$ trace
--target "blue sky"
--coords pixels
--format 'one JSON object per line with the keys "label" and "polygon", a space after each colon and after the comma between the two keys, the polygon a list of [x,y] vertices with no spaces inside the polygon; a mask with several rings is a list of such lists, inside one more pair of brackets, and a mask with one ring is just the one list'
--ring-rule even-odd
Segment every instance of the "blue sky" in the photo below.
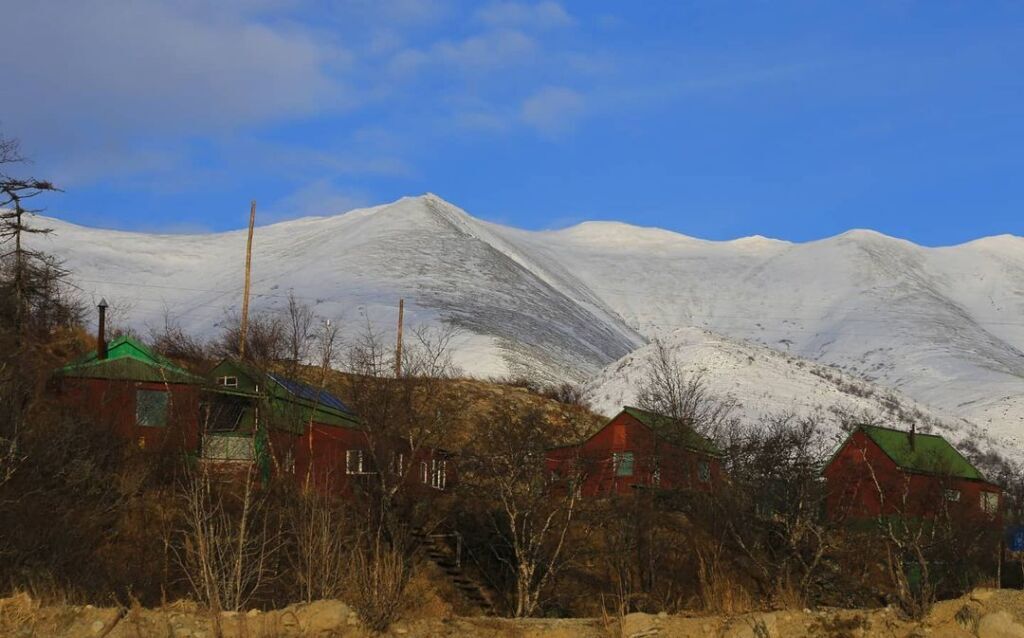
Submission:
{"label": "blue sky", "polygon": [[658,226],[713,240],[757,234],[801,241],[868,227],[928,245],[952,244],[987,235],[1024,231],[1024,3],[889,0],[884,2],[683,1],[477,2],[402,0],[224,0],[215,4],[198,0],[42,0],[5,3],[0,59],[8,60],[0,120],[4,135],[20,138],[36,175],[52,178],[67,191],[46,201],[50,214],[87,225],[173,232],[229,229],[245,225],[249,199],[258,199],[261,222],[333,213],[425,192],[436,193],[481,218],[527,228],[557,228],[594,218]]}

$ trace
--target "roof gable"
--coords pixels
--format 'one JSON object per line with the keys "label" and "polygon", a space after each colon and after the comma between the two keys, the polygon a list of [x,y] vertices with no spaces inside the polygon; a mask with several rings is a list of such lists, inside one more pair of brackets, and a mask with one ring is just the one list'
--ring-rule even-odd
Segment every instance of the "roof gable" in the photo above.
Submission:
{"label": "roof gable", "polygon": [[691,427],[686,425],[671,417],[630,406],[625,406],[620,414],[625,413],[649,428],[659,437],[668,442],[699,453],[714,456],[722,456],[723,454],[711,440],[697,432]]}
{"label": "roof gable", "polygon": [[943,437],[937,435],[914,433],[912,446],[910,432],[876,426],[862,425],[857,428],[862,431],[901,469],[913,472],[954,477],[972,480],[985,480],[983,475]]}
{"label": "roof gable", "polygon": [[100,359],[95,350],[60,368],[57,373],[63,376],[72,377],[171,383],[199,384],[203,381],[201,377],[192,374],[165,358],[153,352],[140,342],[128,336],[117,337],[107,345],[107,358]]}

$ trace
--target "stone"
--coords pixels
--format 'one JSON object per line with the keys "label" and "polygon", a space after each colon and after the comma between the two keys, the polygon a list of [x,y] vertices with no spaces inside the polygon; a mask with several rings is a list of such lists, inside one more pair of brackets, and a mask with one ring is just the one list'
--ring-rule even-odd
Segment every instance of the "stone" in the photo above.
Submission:
{"label": "stone", "polygon": [[1024,626],[1016,622],[1011,614],[1005,611],[1000,611],[983,615],[978,624],[977,633],[978,638],[1024,638]]}
{"label": "stone", "polygon": [[351,612],[350,608],[342,602],[337,600],[320,600],[308,604],[302,607],[297,614],[303,631],[312,634],[323,633],[335,631],[346,624],[350,624]]}
{"label": "stone", "polygon": [[105,627],[105,622],[98,620],[92,623],[90,628],[93,635],[99,635],[103,631]]}

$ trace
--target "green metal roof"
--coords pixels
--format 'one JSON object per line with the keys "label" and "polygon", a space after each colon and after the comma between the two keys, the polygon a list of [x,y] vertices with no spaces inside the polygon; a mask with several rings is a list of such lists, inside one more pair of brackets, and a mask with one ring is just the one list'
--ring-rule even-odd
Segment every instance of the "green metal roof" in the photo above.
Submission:
{"label": "green metal roof", "polygon": [[[223,360],[207,374],[216,383],[217,379],[224,376],[234,376],[238,378],[238,387],[226,387],[222,385],[214,385],[208,389],[214,393],[259,399],[264,398],[279,406],[286,404],[291,404],[313,412],[317,421],[325,424],[352,427],[358,426],[359,418],[347,410],[338,409],[335,405],[343,405],[332,395],[324,391],[319,392],[302,383],[271,373],[266,372],[251,364],[232,358]],[[312,390],[312,394],[306,392],[298,393],[294,390],[299,387]],[[298,420],[303,421],[308,418],[308,414]],[[293,413],[292,418],[298,418]]]}
{"label": "green metal roof", "polygon": [[671,417],[634,407],[626,406],[623,411],[647,426],[660,437],[670,442],[698,452],[714,456],[722,456],[723,454],[711,440],[701,435],[692,428]]}
{"label": "green metal roof", "polygon": [[911,446],[911,434],[906,431],[876,426],[862,425],[858,427],[874,442],[903,470],[975,480],[985,480],[984,476],[943,437],[937,435],[914,433]]}
{"label": "green metal roof", "polygon": [[57,374],[67,377],[138,381],[162,383],[202,384],[204,379],[189,372],[150,350],[140,342],[128,336],[121,336],[108,344],[106,359],[99,359],[95,350],[57,370]]}

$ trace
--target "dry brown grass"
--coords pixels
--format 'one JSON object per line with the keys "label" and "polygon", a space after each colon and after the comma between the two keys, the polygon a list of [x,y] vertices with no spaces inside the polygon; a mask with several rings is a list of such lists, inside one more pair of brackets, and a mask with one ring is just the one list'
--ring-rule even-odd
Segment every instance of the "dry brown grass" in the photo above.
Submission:
{"label": "dry brown grass", "polygon": [[0,634],[7,635],[19,629],[32,626],[37,623],[41,608],[41,603],[22,590],[7,598],[0,599]]}

